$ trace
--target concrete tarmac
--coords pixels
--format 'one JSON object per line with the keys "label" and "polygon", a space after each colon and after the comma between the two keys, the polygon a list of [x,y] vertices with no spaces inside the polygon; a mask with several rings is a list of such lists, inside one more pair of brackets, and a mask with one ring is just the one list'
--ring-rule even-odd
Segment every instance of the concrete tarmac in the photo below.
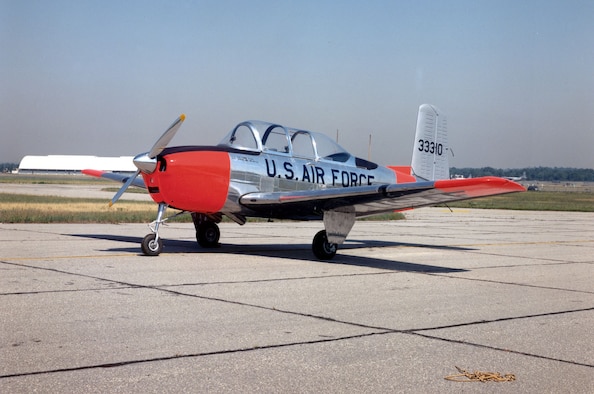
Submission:
{"label": "concrete tarmac", "polygon": [[[407,213],[407,220],[387,222],[358,222],[334,260],[325,263],[314,259],[310,243],[322,223],[249,223],[242,227],[229,223],[221,224],[221,247],[210,251],[197,247],[192,224],[172,224],[161,228],[165,251],[158,257],[140,256],[139,242],[148,231],[145,225],[0,224],[0,393],[51,392],[402,392],[593,393],[594,383],[594,214],[477,210],[426,208]],[[512,382],[463,383],[446,380],[446,376],[458,373],[456,366],[466,370],[516,375]]]}

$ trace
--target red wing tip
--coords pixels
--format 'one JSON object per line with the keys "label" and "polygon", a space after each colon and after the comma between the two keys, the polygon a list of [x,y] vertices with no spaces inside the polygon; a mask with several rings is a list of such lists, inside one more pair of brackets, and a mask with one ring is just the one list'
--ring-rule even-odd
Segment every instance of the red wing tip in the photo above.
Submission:
{"label": "red wing tip", "polygon": [[83,169],[82,172],[83,174],[96,177],[102,177],[102,176],[105,172],[105,171],[89,169]]}
{"label": "red wing tip", "polygon": [[500,184],[503,187],[511,191],[526,191],[526,188],[520,184],[514,181],[503,178],[495,177],[486,177],[488,182],[492,182]]}
{"label": "red wing tip", "polygon": [[527,191],[526,187],[513,181],[509,181],[513,183],[513,188],[518,191],[525,192],[523,191]]}
{"label": "red wing tip", "polygon": [[526,190],[525,187],[520,184],[510,180],[503,178],[491,176],[487,176],[483,177],[473,178],[453,179],[449,179],[439,180],[435,181],[435,188],[446,187],[451,187],[478,186],[488,186],[486,185],[494,186],[498,186],[506,188],[511,190],[524,191]]}
{"label": "red wing tip", "polygon": [[444,192],[455,192],[460,193],[468,198],[486,197],[486,196],[510,193],[519,192],[524,192],[526,189],[521,185],[515,182],[502,178],[489,176],[485,177],[461,179],[441,180],[435,181],[435,188],[442,190]]}

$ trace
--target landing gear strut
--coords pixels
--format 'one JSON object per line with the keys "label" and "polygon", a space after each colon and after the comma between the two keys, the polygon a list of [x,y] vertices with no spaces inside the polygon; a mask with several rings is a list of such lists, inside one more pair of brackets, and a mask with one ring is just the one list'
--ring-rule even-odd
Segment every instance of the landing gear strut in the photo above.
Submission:
{"label": "landing gear strut", "polygon": [[160,224],[164,222],[163,217],[164,213],[167,208],[167,204],[160,203],[158,207],[158,212],[156,220],[149,226],[152,232],[144,237],[141,244],[141,249],[144,255],[151,256],[155,256],[159,255],[162,251],[163,247],[163,243],[159,236],[158,231]]}
{"label": "landing gear strut", "polygon": [[196,232],[196,237],[197,241],[201,247],[206,248],[214,248],[219,246],[220,232],[218,225],[210,218],[204,214],[192,213],[192,218],[195,226]]}
{"label": "landing gear strut", "polygon": [[322,260],[329,260],[333,258],[336,254],[338,248],[337,244],[331,243],[328,242],[327,235],[325,230],[320,230],[315,236],[313,240],[312,247],[313,252],[316,257]]}

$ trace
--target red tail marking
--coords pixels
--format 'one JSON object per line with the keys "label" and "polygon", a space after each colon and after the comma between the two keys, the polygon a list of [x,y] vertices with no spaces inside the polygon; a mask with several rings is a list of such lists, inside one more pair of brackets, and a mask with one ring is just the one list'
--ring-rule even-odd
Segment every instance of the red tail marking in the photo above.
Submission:
{"label": "red tail marking", "polygon": [[412,167],[410,166],[388,166],[386,167],[392,170],[396,173],[396,174],[397,183],[404,183],[415,182],[416,178],[412,175],[411,176],[412,171]]}

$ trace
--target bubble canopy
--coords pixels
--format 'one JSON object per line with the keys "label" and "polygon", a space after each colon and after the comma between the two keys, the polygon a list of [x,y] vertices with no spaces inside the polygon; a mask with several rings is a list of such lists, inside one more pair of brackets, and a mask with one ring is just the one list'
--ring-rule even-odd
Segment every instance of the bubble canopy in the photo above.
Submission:
{"label": "bubble canopy", "polygon": [[272,153],[313,160],[321,159],[342,162],[346,162],[352,157],[347,151],[330,138],[324,134],[287,127],[274,123],[252,120],[240,123],[227,134],[219,144],[219,146],[226,146],[245,151]]}

